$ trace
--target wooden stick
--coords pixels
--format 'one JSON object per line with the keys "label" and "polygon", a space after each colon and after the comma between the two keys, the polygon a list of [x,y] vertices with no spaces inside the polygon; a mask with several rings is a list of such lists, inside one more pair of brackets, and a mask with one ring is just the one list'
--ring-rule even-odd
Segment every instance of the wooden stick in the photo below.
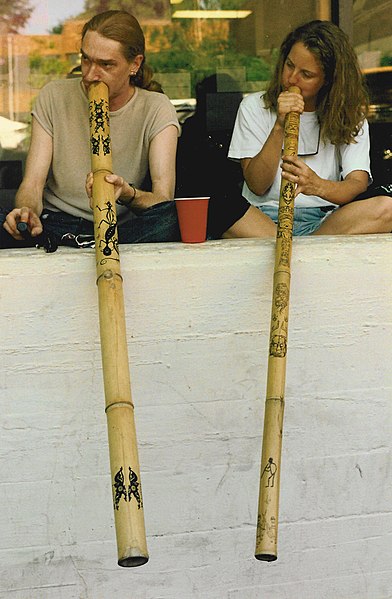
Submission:
{"label": "wooden stick", "polygon": [[118,564],[125,567],[138,566],[148,562],[140,473],[129,371],[122,279],[120,268],[116,213],[113,185],[105,181],[105,176],[112,173],[112,163],[109,121],[108,89],[105,83],[100,82],[89,87],[89,97],[91,165],[94,176],[93,191],[94,227],[101,345],[107,421],[118,558]]}
{"label": "wooden stick", "polygon": [[[282,177],[279,202],[278,225],[276,243],[269,353],[261,465],[258,513],[255,557],[260,560],[271,561],[277,560],[277,543],[282,435],[286,370],[286,364],[291,266],[291,259],[295,185]],[[300,113],[292,112],[286,115],[284,138],[284,155],[291,156],[297,154],[298,148],[299,122]],[[299,87],[291,87],[288,91],[300,93]]]}

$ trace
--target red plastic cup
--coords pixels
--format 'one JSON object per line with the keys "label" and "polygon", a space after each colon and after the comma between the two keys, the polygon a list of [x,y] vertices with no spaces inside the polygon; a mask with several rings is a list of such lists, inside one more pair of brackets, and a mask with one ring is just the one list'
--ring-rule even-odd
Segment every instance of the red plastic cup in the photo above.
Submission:
{"label": "red plastic cup", "polygon": [[209,197],[191,197],[187,198],[175,198],[181,236],[181,240],[185,243],[200,243],[206,240]]}

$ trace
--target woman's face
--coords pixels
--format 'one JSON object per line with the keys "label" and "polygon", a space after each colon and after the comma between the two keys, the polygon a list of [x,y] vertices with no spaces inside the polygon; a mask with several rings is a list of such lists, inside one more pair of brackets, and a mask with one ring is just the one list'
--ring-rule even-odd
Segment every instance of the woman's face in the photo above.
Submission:
{"label": "woman's face", "polygon": [[325,83],[325,78],[322,66],[316,58],[314,54],[307,49],[302,42],[297,42],[292,47],[287,57],[283,67],[282,76],[282,85],[285,90],[294,85],[299,87],[305,102],[305,111],[314,111],[316,108],[317,97],[319,92]]}

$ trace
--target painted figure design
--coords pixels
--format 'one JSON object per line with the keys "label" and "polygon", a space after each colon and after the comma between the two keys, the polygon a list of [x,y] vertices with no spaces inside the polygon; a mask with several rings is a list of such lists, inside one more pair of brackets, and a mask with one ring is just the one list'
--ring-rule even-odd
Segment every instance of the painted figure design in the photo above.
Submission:
{"label": "painted figure design", "polygon": [[287,352],[288,317],[285,311],[288,305],[289,297],[289,290],[286,283],[278,283],[275,290],[274,314],[271,320],[271,330],[270,355],[274,357],[285,357]]}
{"label": "painted figure design", "polygon": [[267,525],[266,520],[266,513],[264,512],[258,515],[257,532],[257,543],[259,543],[263,540]]}
{"label": "painted figure design", "polygon": [[[101,225],[107,225],[106,229],[104,232],[104,237],[99,240],[100,247],[103,243],[104,245],[102,252],[106,257],[117,260],[119,259],[118,254],[118,240],[116,236],[116,224],[117,226],[116,216],[111,202],[107,200],[106,204],[106,208],[101,208],[98,206],[95,207],[102,212],[106,210],[105,218],[101,219],[97,228],[101,229]],[[111,256],[114,251],[118,255],[113,257]]]}
{"label": "painted figure design", "polygon": [[267,482],[266,487],[274,487],[274,481],[277,468],[276,464],[273,462],[273,458],[271,457],[270,457],[263,471],[261,478],[263,478],[264,474],[268,474]]}
{"label": "painted figure design", "polygon": [[287,182],[284,187],[282,191],[282,195],[284,203],[283,206],[279,207],[279,228],[278,237],[292,238],[292,234],[291,234],[293,222],[293,212],[291,204],[293,200],[294,194],[295,186],[292,182]]}
{"label": "painted figure design", "polygon": [[281,239],[280,255],[279,260],[279,266],[289,267],[290,252],[293,226],[293,219],[294,215],[292,201],[293,203],[294,191],[295,187],[292,183],[287,182],[284,187],[282,192],[283,204],[279,206],[278,217],[278,223],[277,238]]}
{"label": "painted figure design", "polygon": [[138,480],[137,474],[129,466],[129,475],[128,498],[129,503],[134,495],[138,505],[138,509],[142,508],[143,504],[141,494],[140,484]]}
{"label": "painted figure design", "polygon": [[287,307],[289,299],[289,291],[288,287],[286,283],[280,283],[276,285],[275,296],[275,306],[280,313]]}
{"label": "painted figure design", "polygon": [[91,136],[90,140],[91,146],[91,150],[94,155],[99,155],[99,148],[100,140],[100,136],[98,135],[97,137],[93,136]]}
{"label": "painted figure design", "polygon": [[269,523],[267,522],[266,511],[258,515],[257,534],[257,543],[259,543],[263,540],[265,533],[272,540],[274,540],[275,533],[276,527],[276,520],[274,516],[272,516]]}
{"label": "painted figure design", "polygon": [[90,126],[95,122],[95,132],[99,132],[100,128],[104,132],[105,128],[109,123],[109,118],[108,113],[109,107],[107,102],[103,98],[99,101],[95,101],[90,103]]}
{"label": "painted figure design", "polygon": [[137,474],[133,471],[131,467],[128,467],[129,473],[129,482],[128,487],[126,487],[123,467],[121,467],[114,477],[114,481],[113,485],[114,491],[114,506],[115,510],[118,510],[121,499],[123,498],[125,502],[131,502],[133,496],[138,504],[138,509],[143,508],[140,485]]}
{"label": "painted figure design", "polygon": [[102,135],[102,143],[104,156],[110,154],[110,143],[111,141],[110,136],[104,137]]}
{"label": "painted figure design", "polygon": [[105,129],[109,124],[109,117],[108,113],[109,107],[107,102],[103,99],[99,101],[90,102],[90,127],[94,126],[94,135],[91,135],[90,141],[92,153],[96,155],[99,155],[100,142],[102,142],[102,147],[104,155],[110,154],[110,135],[104,136]]}
{"label": "painted figure design", "polygon": [[122,497],[123,497],[126,502],[127,500],[126,488],[124,482],[124,476],[123,469],[122,466],[117,473],[114,478],[114,485],[113,483],[114,491],[114,507],[117,511],[119,508],[119,503]]}

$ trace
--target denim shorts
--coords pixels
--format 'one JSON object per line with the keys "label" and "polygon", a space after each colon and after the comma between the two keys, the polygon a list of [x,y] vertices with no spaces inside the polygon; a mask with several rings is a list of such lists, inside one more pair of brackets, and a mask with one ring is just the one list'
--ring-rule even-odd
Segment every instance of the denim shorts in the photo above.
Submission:
{"label": "denim shorts", "polygon": [[[294,208],[294,214],[293,235],[296,236],[310,235],[320,227],[323,222],[336,208],[327,206],[324,208],[311,207],[301,208]],[[270,205],[264,205],[259,208],[265,214],[268,216],[277,224],[278,216],[278,207]]]}

